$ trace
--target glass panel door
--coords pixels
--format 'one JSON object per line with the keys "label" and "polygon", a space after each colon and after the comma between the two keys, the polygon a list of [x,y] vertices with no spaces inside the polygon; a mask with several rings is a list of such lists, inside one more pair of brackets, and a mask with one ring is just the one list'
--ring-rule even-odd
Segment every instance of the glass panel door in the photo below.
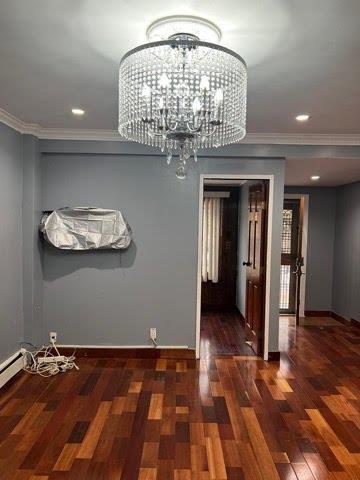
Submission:
{"label": "glass panel door", "polygon": [[298,253],[299,225],[299,218],[300,200],[290,199],[285,199],[284,203],[283,214],[282,246],[280,280],[280,299],[279,301],[280,313],[285,314],[295,314],[296,279],[295,274],[296,260]]}

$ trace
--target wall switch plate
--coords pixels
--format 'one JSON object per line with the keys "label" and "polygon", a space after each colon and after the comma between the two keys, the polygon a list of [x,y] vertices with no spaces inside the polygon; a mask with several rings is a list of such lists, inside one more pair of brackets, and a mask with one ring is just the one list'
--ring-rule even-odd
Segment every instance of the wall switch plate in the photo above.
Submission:
{"label": "wall switch plate", "polygon": [[150,339],[152,340],[156,340],[157,336],[157,332],[156,328],[150,328]]}
{"label": "wall switch plate", "polygon": [[49,332],[49,337],[50,343],[56,343],[57,339],[57,332]]}

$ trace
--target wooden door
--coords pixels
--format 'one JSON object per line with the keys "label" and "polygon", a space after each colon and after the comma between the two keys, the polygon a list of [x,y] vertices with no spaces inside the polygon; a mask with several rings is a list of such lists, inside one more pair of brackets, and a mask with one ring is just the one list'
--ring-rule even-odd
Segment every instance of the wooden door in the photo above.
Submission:
{"label": "wooden door", "polygon": [[202,282],[202,308],[205,310],[231,310],[236,308],[236,289],[237,267],[238,235],[238,213],[239,191],[238,187],[222,186],[206,186],[204,191],[224,191],[229,192],[229,197],[221,199],[220,239],[219,246],[219,278],[217,284],[210,281]]}
{"label": "wooden door", "polygon": [[243,263],[246,267],[246,307],[245,330],[246,341],[249,343],[257,355],[261,355],[263,351],[264,304],[265,292],[265,261],[266,239],[267,215],[267,182],[264,181],[256,184],[250,185],[249,189],[248,206],[248,257]]}
{"label": "wooden door", "polygon": [[299,246],[300,214],[300,199],[284,199],[283,216],[282,246],[281,261],[280,290],[280,314],[294,314],[296,305],[296,277],[295,272]]}

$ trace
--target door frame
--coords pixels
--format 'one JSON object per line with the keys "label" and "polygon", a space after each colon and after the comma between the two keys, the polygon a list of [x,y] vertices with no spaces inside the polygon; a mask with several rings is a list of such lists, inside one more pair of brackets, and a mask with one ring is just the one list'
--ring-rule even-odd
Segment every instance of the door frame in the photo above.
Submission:
{"label": "door frame", "polygon": [[272,247],[271,249],[273,233],[272,231],[273,219],[274,195],[274,175],[248,174],[227,174],[213,173],[211,174],[200,174],[199,185],[199,200],[198,207],[199,211],[198,218],[198,243],[197,282],[196,307],[196,330],[195,334],[196,340],[196,359],[200,358],[200,338],[201,316],[201,285],[202,239],[203,208],[204,186],[206,180],[229,180],[233,181],[250,180],[269,180],[268,204],[267,221],[267,237],[266,260],[265,304],[263,343],[263,359],[268,361],[269,345],[270,302],[271,281]]}
{"label": "door frame", "polygon": [[307,257],[308,251],[308,232],[309,210],[309,194],[284,193],[284,199],[296,199],[300,200],[300,209],[302,212],[303,217],[302,218],[302,254],[304,261],[303,270],[303,274],[301,278],[300,301],[299,316],[304,318],[305,314],[306,286]]}

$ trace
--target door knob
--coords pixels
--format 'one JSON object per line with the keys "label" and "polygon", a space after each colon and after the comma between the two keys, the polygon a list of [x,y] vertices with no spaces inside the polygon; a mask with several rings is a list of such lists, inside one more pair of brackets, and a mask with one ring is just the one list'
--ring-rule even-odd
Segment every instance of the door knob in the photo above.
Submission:
{"label": "door knob", "polygon": [[242,262],[242,265],[245,266],[251,266],[252,264],[253,263],[249,261],[246,261]]}

